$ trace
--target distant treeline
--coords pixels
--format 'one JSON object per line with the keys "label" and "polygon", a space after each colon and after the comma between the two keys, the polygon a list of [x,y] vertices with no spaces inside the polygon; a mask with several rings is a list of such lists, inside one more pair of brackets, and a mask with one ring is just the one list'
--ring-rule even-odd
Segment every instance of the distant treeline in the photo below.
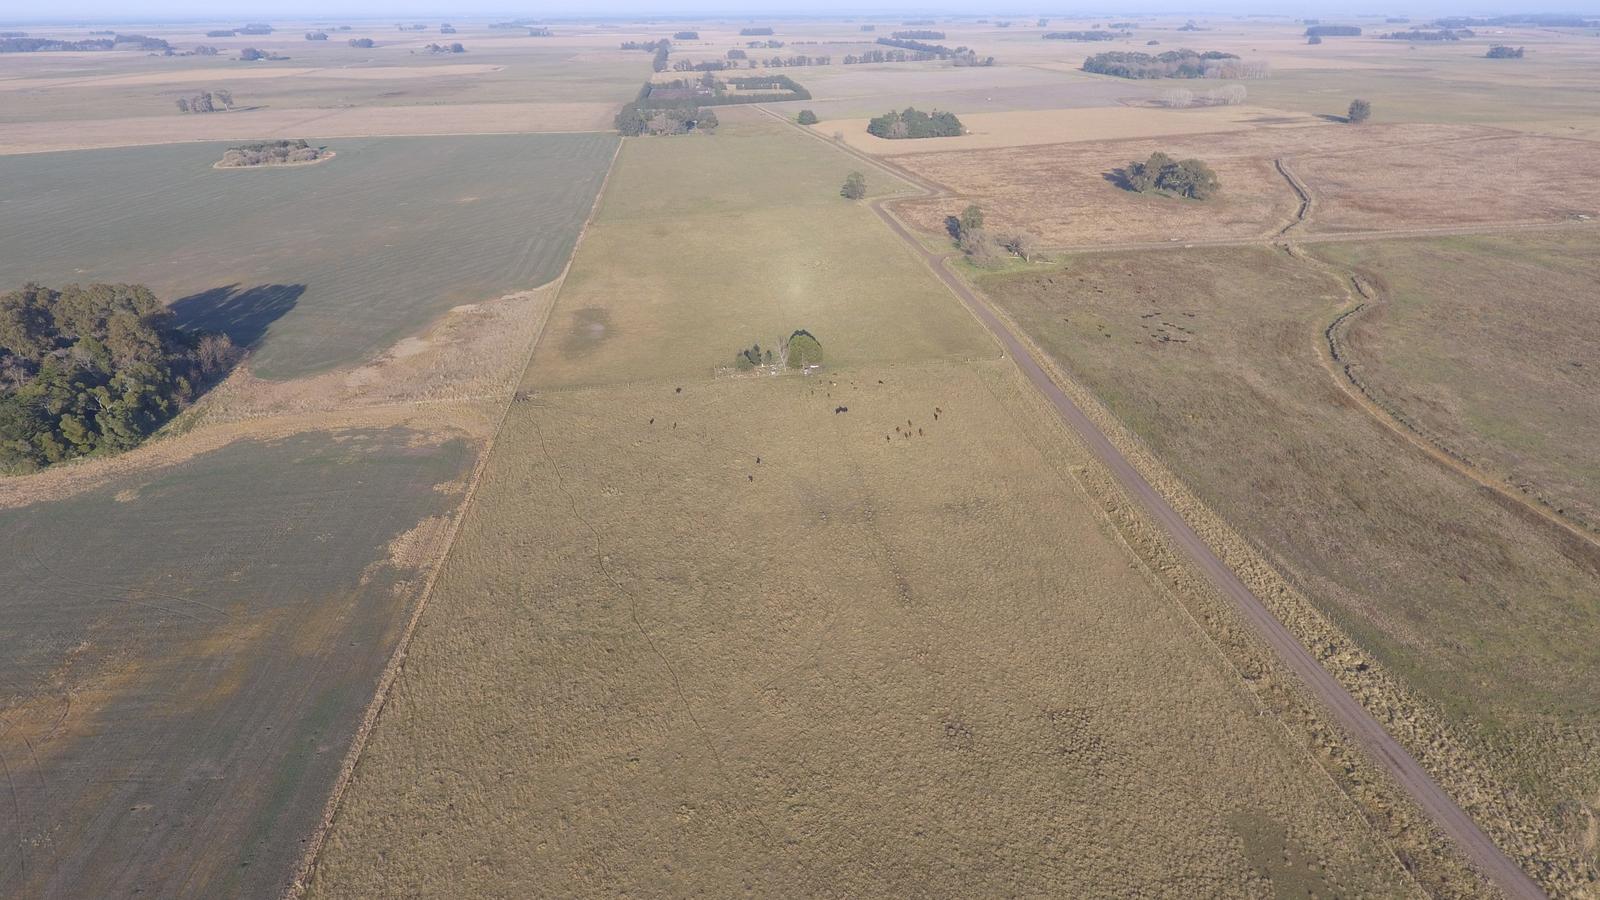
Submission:
{"label": "distant treeline", "polygon": [[1518,25],[1526,25],[1546,27],[1572,27],[1585,28],[1600,25],[1600,20],[1577,15],[1565,14],[1510,14],[1491,18],[1453,17],[1440,18],[1434,21],[1435,26],[1448,28]]}
{"label": "distant treeline", "polygon": [[1437,31],[1419,30],[1413,30],[1388,33],[1380,35],[1380,39],[1416,42],[1441,42],[1458,41],[1464,38],[1471,38],[1476,35],[1471,29],[1442,29]]}
{"label": "distant treeline", "polygon": [[769,36],[774,34],[773,28],[769,27],[747,27],[741,29],[739,33],[743,36]]}
{"label": "distant treeline", "polygon": [[672,36],[674,40],[688,41],[689,40],[699,40],[701,35],[696,31],[679,31]]}
{"label": "distant treeline", "polygon": [[0,53],[71,51],[106,51],[119,48],[127,49],[129,44],[134,49],[153,51],[169,50],[170,46],[166,40],[137,34],[117,34],[109,38],[95,38],[76,41],[23,37],[10,37],[0,38]]}
{"label": "distant treeline", "polygon": [[1119,36],[1112,32],[1101,30],[1081,31],[1051,32],[1043,34],[1043,39],[1052,40],[1077,41],[1103,41],[1112,40]]}
{"label": "distant treeline", "polygon": [[868,125],[868,132],[878,137],[888,139],[912,139],[957,136],[965,133],[964,126],[953,113],[936,111],[929,113],[909,107],[902,111],[892,111],[871,119]]}
{"label": "distant treeline", "polygon": [[129,450],[166,422],[234,364],[240,357],[227,337],[180,330],[171,312],[142,285],[70,285],[58,290],[32,284],[0,296],[0,471],[16,474],[79,457]]}
{"label": "distant treeline", "polygon": [[944,40],[946,36],[945,32],[930,30],[906,30],[904,31],[895,31],[890,34],[893,38],[905,40],[924,40],[937,41]]}
{"label": "distant treeline", "polygon": [[274,30],[269,24],[261,23],[250,23],[236,30],[238,34],[245,35],[267,35],[272,34]]}
{"label": "distant treeline", "polygon": [[915,51],[934,54],[938,58],[947,58],[956,51],[942,45],[925,43],[917,40],[894,38],[880,38],[875,39],[877,44]]}
{"label": "distant treeline", "polygon": [[367,49],[375,47],[375,41],[370,38],[353,38],[348,40],[349,47]]}
{"label": "distant treeline", "polygon": [[1153,55],[1141,52],[1115,51],[1097,54],[1086,59],[1082,67],[1084,71],[1132,79],[1173,78],[1226,78],[1265,77],[1267,64],[1259,62],[1245,63],[1235,54],[1217,51],[1199,52],[1181,49]]}
{"label": "distant treeline", "polygon": [[1362,30],[1359,26],[1341,25],[1325,25],[1317,24],[1306,28],[1305,36],[1358,36],[1362,34]]}

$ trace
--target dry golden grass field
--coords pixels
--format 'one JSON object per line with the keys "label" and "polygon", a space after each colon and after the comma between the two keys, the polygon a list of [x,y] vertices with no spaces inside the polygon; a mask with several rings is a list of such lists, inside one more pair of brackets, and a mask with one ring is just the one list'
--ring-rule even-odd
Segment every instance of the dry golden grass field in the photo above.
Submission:
{"label": "dry golden grass field", "polygon": [[[357,768],[311,884],[314,896],[503,894],[531,885],[562,896],[705,893],[773,895],[1091,893],[1112,882],[1155,895],[1403,894],[1415,891],[1387,847],[1176,602],[1142,570],[1077,480],[1087,460],[978,326],[867,211],[835,196],[849,157],[764,120],[739,121],[716,136],[628,143],[494,452],[394,692]],[[717,374],[734,349],[786,327],[808,327],[843,358],[811,377]],[[797,296],[722,282],[730,245],[749,270],[788,272],[803,258],[814,268]],[[739,205],[706,204],[700,179],[646,178],[690,164],[751,187],[725,193]],[[629,270],[704,274],[635,287],[602,277],[626,242]],[[785,223],[860,246],[814,256]],[[785,179],[763,194],[755,155],[784,161]],[[688,209],[667,220],[650,209]]]}
{"label": "dry golden grass field", "polygon": [[[393,21],[275,21],[272,35],[205,36],[237,22],[121,25],[213,56],[113,51],[0,53],[0,270],[14,281],[133,280],[256,347],[248,361],[138,449],[0,482],[0,896],[797,896],[1482,897],[1495,893],[1373,755],[1367,755],[1072,431],[918,252],[956,253],[945,218],[977,202],[994,233],[1035,232],[1050,261],[955,266],[1027,335],[1118,447],[1281,622],[1551,896],[1600,900],[1600,544],[1596,322],[1600,43],[1591,29],[1485,25],[1471,39],[1433,44],[1377,37],[1427,24],[1345,16],[1366,33],[1308,46],[1297,18],[1189,16],[787,19],[553,20],[548,37],[483,19],[402,31]],[[746,69],[792,76],[812,99],[718,110],[717,133],[616,139],[613,116],[651,76],[651,51],[620,49],[678,32],[671,63],[829,54],[831,64]],[[1134,81],[1081,71],[1090,53],[1222,49],[1265,68],[1262,78]],[[1204,203],[1123,191],[1115,171],[1158,150],[1210,163],[1223,189]],[[226,140],[326,140],[329,164],[262,173],[212,170]],[[997,64],[842,62],[904,28],[933,28]],[[866,118],[911,105],[957,113],[969,135],[888,143],[865,134]],[[735,371],[736,351],[776,345],[797,328],[820,339],[827,364],[814,374]],[[1245,87],[1239,106],[1164,109],[1164,91]],[[178,99],[229,90],[233,110],[180,114]],[[1107,42],[1043,37],[1124,22]],[[33,36],[89,38],[82,24],[24,27]],[[881,201],[918,233],[903,241],[874,211]],[[850,171],[866,173],[867,201],[839,196]],[[1341,121],[1355,97],[1373,102],[1370,123]],[[1486,60],[1493,43],[1528,47],[1525,59]],[[810,132],[777,120],[805,109],[822,119]],[[246,46],[287,58],[242,62]]]}

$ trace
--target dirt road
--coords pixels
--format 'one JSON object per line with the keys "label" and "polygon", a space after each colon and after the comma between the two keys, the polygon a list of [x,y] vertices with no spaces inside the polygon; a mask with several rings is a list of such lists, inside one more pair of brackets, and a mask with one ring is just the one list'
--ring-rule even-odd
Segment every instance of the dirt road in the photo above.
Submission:
{"label": "dirt road", "polygon": [[[1543,898],[1545,893],[1516,863],[1512,861],[1420,765],[1317,660],[1203,540],[1049,375],[1009,326],[964,281],[946,266],[946,254],[930,250],[878,200],[869,206],[923,261],[1000,342],[1011,358],[1133,500],[1162,528],[1224,596],[1234,603],[1247,620],[1350,735],[1354,737],[1495,885],[1511,898]],[[840,148],[915,185],[934,197],[942,195],[940,187],[844,146]]]}

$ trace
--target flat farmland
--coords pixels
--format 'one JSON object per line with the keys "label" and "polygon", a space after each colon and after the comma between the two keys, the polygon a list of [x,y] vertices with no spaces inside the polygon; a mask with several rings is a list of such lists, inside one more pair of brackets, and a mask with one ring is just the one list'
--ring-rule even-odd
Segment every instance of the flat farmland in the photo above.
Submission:
{"label": "flat farmland", "polygon": [[1086,141],[1101,142],[1129,139],[1248,130],[1264,122],[1276,125],[1318,125],[1321,121],[1308,116],[1285,116],[1281,111],[1245,106],[1169,110],[1146,107],[1116,106],[964,114],[960,117],[968,133],[939,139],[883,139],[867,133],[868,118],[822,121],[813,129],[828,136],[843,131],[846,144],[874,155],[885,155],[989,149]]}
{"label": "flat farmland", "polygon": [[1600,184],[1594,179],[1572,176],[1595,160],[1600,147],[1591,141],[1530,135],[1486,129],[1483,134],[1459,140],[1404,147],[1292,156],[1293,167],[1311,189],[1316,201],[1309,230],[1326,233],[1374,229],[1554,221],[1582,215],[1600,218]]}
{"label": "flat farmland", "polygon": [[[1416,890],[1385,844],[1160,585],[1143,572],[1076,477],[1088,460],[978,324],[864,209],[836,197],[848,155],[759,119],[733,118],[715,137],[629,139],[496,445],[396,683],[342,803],[310,885],[314,897],[496,895],[530,885],[565,896],[750,892],[759,895],[1086,893],[1113,881],[1150,893],[1406,894]],[[735,349],[800,326],[814,331],[833,360],[820,375],[782,377],[720,373]],[[596,269],[634,269],[650,280],[619,284]],[[846,253],[835,234],[866,246]]]}
{"label": "flat farmland", "polygon": [[397,428],[351,429],[237,443],[169,468],[123,477],[70,499],[0,510],[0,646],[0,681],[8,687],[0,706],[0,753],[8,788],[7,815],[0,817],[0,894],[7,896],[271,896],[290,880],[409,611],[447,513],[457,502],[474,454],[466,440]]}
{"label": "flat farmland", "polygon": [[[1600,777],[1587,763],[1600,748],[1600,707],[1591,688],[1600,628],[1599,561],[1590,548],[1562,535],[1425,456],[1347,399],[1319,358],[1318,341],[1345,303],[1339,283],[1327,273],[1267,247],[1067,256],[1061,269],[986,278],[983,288],[1199,497],[1254,545],[1287,580],[1402,681],[1445,723],[1429,745],[1412,748],[1513,851],[1547,869],[1549,885],[1571,889],[1595,877],[1593,833]],[[1379,710],[1405,734],[1413,714]]]}
{"label": "flat farmland", "polygon": [[1378,301],[1352,319],[1345,333],[1345,347],[1364,385],[1384,404],[1449,449],[1593,528],[1600,524],[1600,433],[1600,369],[1592,350],[1600,341],[1600,315],[1593,303],[1593,287],[1600,282],[1600,238],[1584,229],[1557,234],[1408,241],[1333,243],[1317,245],[1316,254],[1360,274],[1377,291]]}
{"label": "flat farmland", "polygon": [[[235,113],[182,116],[174,102],[204,90],[231,89],[240,109],[335,111],[352,107],[432,107],[445,116],[453,106],[504,103],[600,103],[614,107],[631,98],[649,71],[650,54],[617,50],[617,38],[598,37],[585,46],[550,46],[532,38],[510,47],[474,46],[471,34],[454,37],[470,47],[468,54],[439,57],[417,52],[425,43],[442,39],[438,34],[407,36],[397,44],[392,26],[386,34],[348,33],[322,46],[303,40],[300,33],[263,38],[207,39],[193,34],[175,39],[178,47],[214,42],[224,51],[219,57],[152,57],[136,54],[93,55],[62,59],[51,54],[9,54],[13,59],[0,60],[0,124],[56,122],[68,129],[100,119],[150,118],[180,127],[189,119],[220,119]],[[288,55],[286,61],[243,63],[234,58],[245,45]],[[343,39],[352,36],[376,36],[381,45],[370,50],[346,47]]]}
{"label": "flat farmland", "polygon": [[[1600,209],[1600,186],[1568,176],[1593,150],[1592,142],[1536,136],[1484,126],[1436,125],[1306,126],[1300,116],[1259,116],[1249,129],[1120,141],[1094,141],[955,152],[929,152],[894,156],[894,164],[948,187],[957,197],[904,202],[897,207],[908,221],[930,234],[943,234],[945,218],[977,201],[999,231],[1032,230],[1050,247],[1139,242],[1267,238],[1293,217],[1299,200],[1273,163],[1281,158],[1309,188],[1315,201],[1306,232],[1317,233],[1565,220]],[[1115,183],[1114,171],[1157,150],[1205,161],[1217,172],[1223,188],[1215,198],[1199,202],[1128,192]]]}
{"label": "flat farmland", "polygon": [[451,308],[548,282],[561,272],[614,152],[614,135],[586,134],[369,139],[328,141],[337,156],[321,165],[270,170],[214,171],[226,144],[194,144],[0,157],[0,180],[11,186],[0,231],[0,284],[108,281],[147,283],[186,319],[260,345],[250,362],[254,372],[266,378],[292,378],[369,358]]}

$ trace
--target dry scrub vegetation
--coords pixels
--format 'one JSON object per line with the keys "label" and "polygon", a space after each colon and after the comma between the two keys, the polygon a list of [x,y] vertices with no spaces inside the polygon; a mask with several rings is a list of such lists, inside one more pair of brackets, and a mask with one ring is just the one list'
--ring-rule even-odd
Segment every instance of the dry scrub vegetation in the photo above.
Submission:
{"label": "dry scrub vegetation", "polygon": [[[1592,548],[1564,537],[1427,458],[1348,400],[1319,361],[1317,341],[1345,300],[1337,281],[1275,249],[1247,249],[1072,256],[1064,270],[989,278],[985,289],[1212,509],[1233,526],[1356,644],[1356,658],[1334,669],[1504,846],[1555,891],[1570,892],[1596,877],[1593,835],[1600,778],[1588,763],[1600,749],[1600,710],[1593,702],[1598,562]],[[1397,676],[1404,690],[1385,685],[1386,673]]]}
{"label": "dry scrub vegetation", "polygon": [[[1079,482],[1090,463],[980,327],[859,208],[835,196],[852,160],[806,137],[746,118],[711,138],[629,141],[494,451],[397,682],[347,791],[310,886],[316,896],[499,894],[535,886],[551,894],[964,895],[1103,892],[1108,883],[1151,895],[1408,894],[1417,890],[1376,832],[1193,621],[1132,556]],[[820,376],[754,377],[713,373],[767,323],[802,315],[834,360]],[[739,276],[767,270],[801,276],[801,291],[736,289]],[[612,268],[666,273],[652,284],[617,285]],[[660,177],[681,169],[730,180],[707,197],[703,175]]]}
{"label": "dry scrub vegetation", "polygon": [[1372,242],[1320,245],[1317,254],[1360,273],[1378,299],[1349,321],[1344,347],[1366,389],[1403,419],[1447,448],[1594,530],[1600,524],[1600,390],[1600,367],[1593,350],[1600,342],[1600,314],[1594,307],[1593,287],[1600,282],[1600,245],[1595,234],[1585,231],[1533,236],[1455,238],[1432,241]]}

